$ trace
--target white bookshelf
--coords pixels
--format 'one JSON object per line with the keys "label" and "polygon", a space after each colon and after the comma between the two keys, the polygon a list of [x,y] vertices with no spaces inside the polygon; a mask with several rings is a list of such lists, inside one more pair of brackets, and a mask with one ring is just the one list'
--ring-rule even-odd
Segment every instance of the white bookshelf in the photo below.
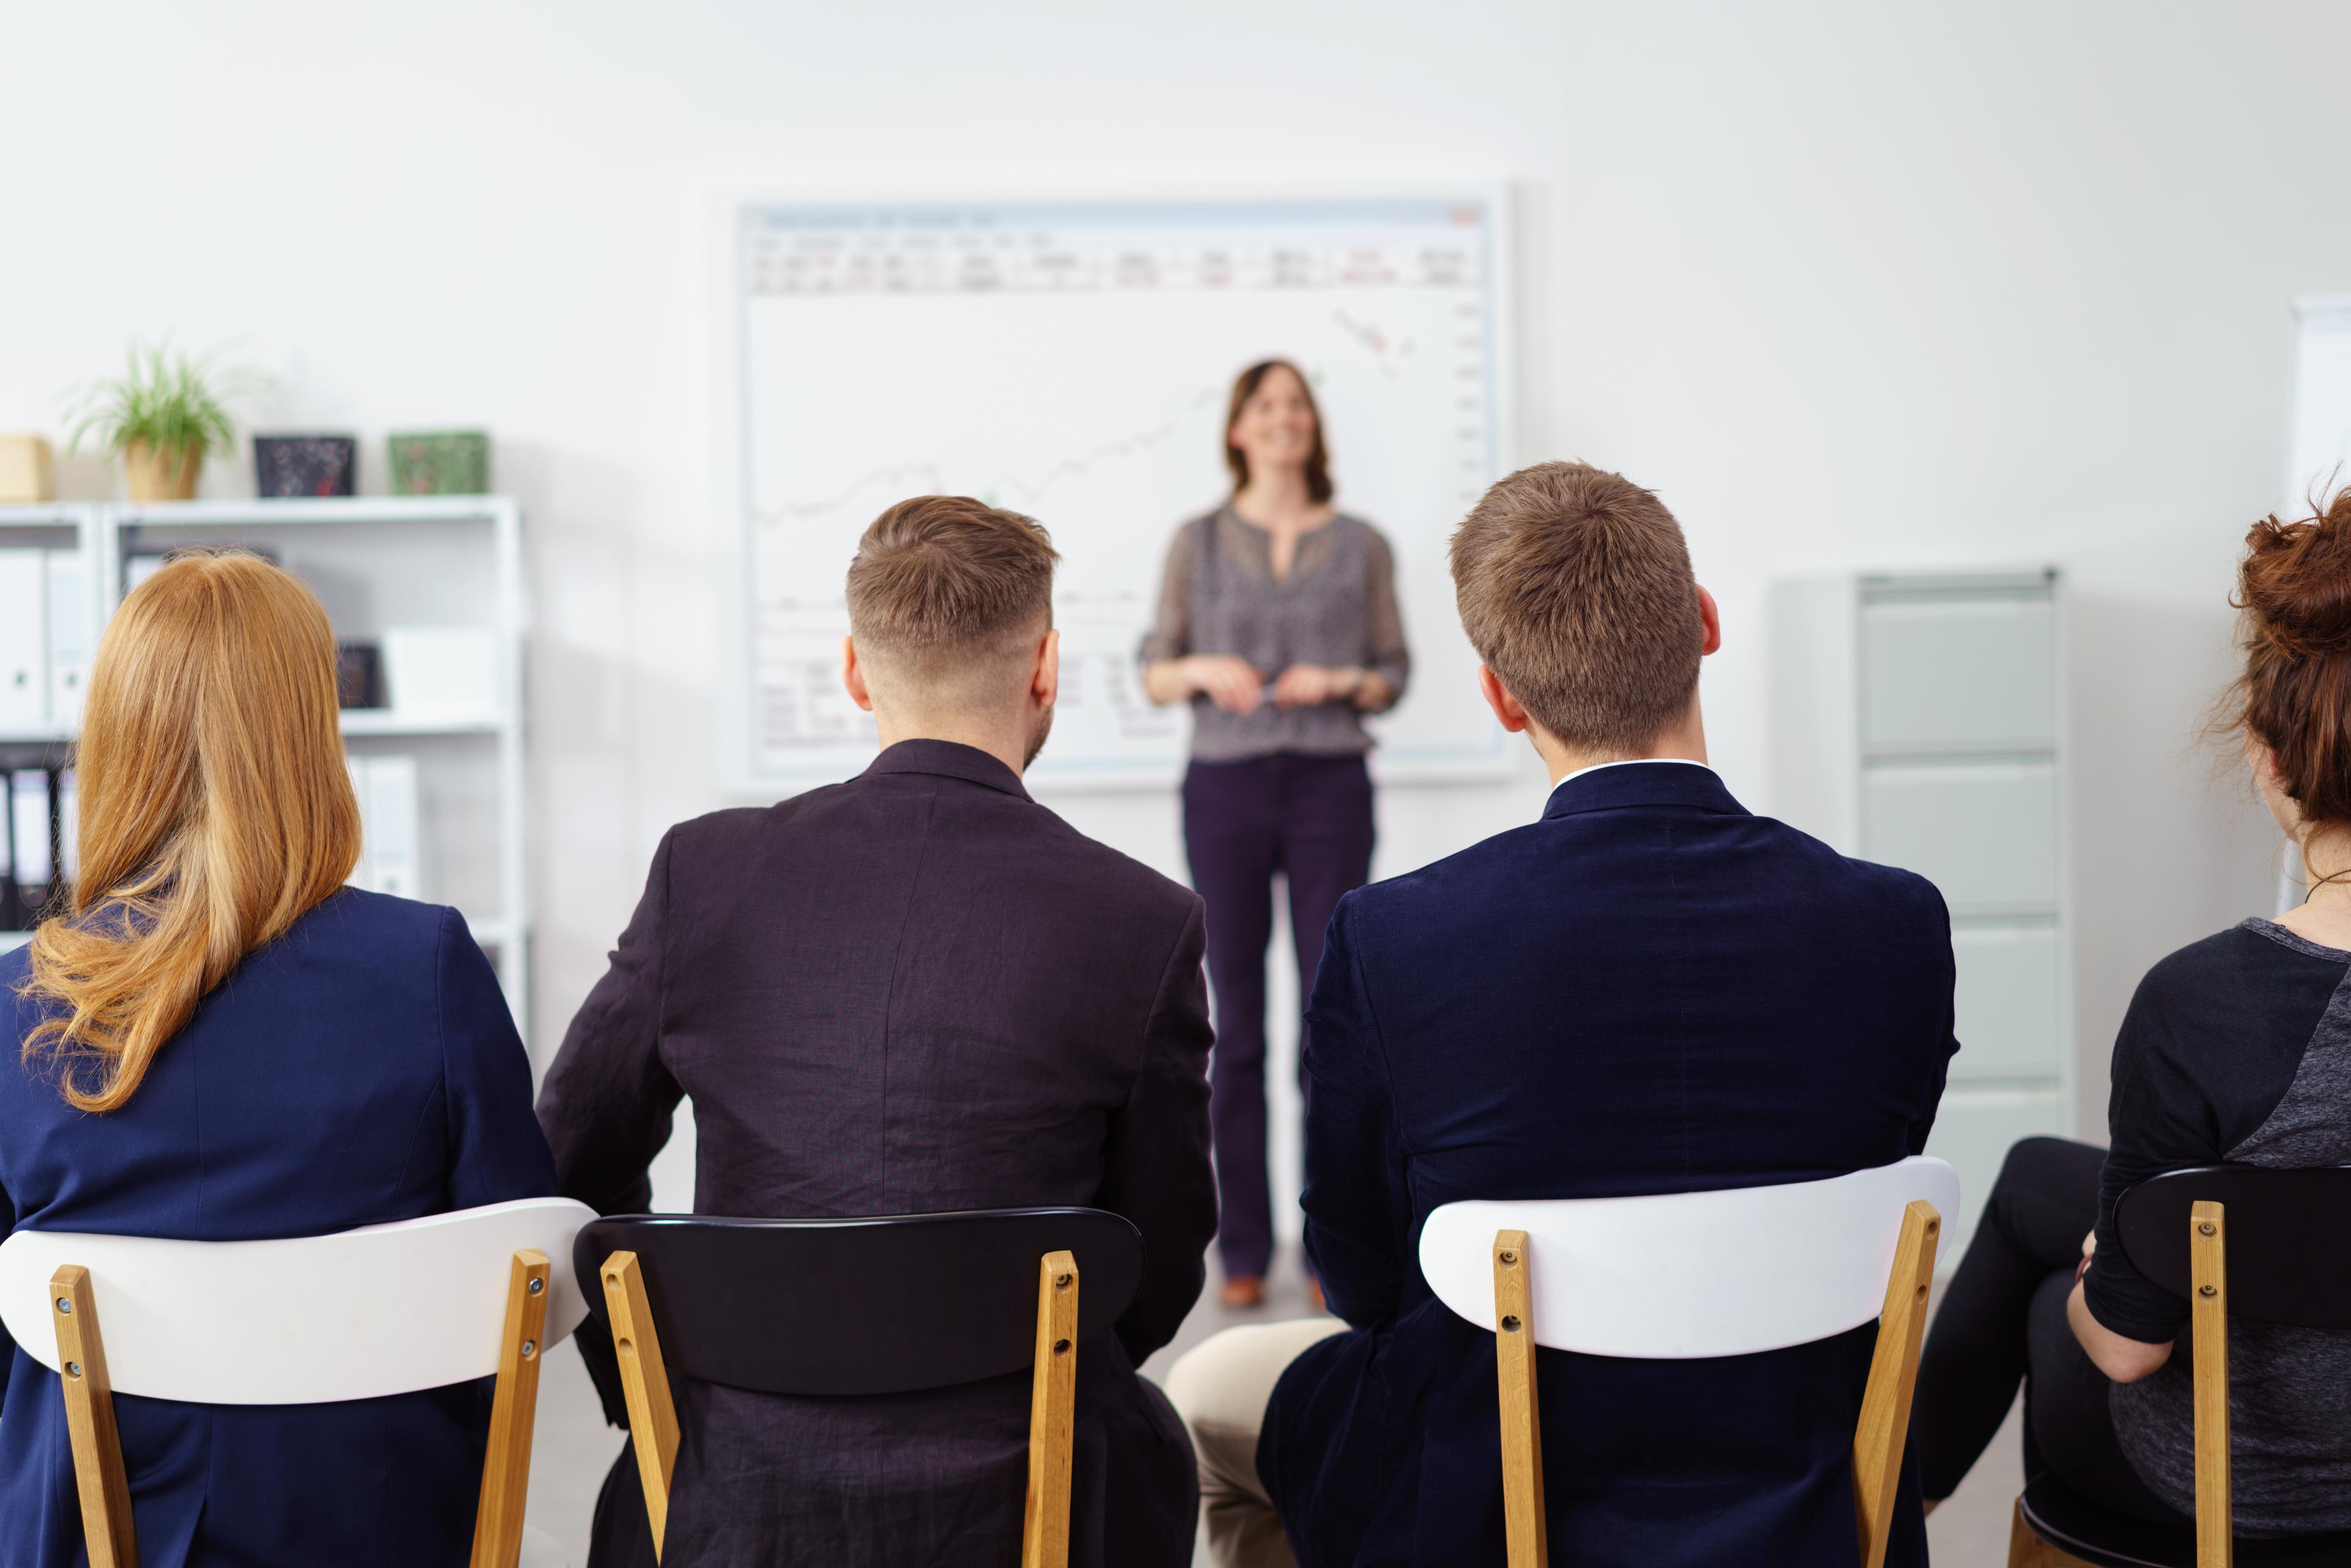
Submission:
{"label": "white bookshelf", "polygon": [[1940,1251],[1945,1270],[1957,1263],[2009,1145],[2032,1134],[2074,1135],[2076,1077],[2072,1023],[2074,977],[2064,608],[2061,580],[2053,568],[1853,574],[1776,584],[1772,610],[1772,802],[1774,814],[1845,853],[1916,871],[1938,883],[1951,915],[1959,1043],[1927,1152],[1949,1160],[1960,1175],[1963,1202]]}
{"label": "white bookshelf", "polygon": [[[486,718],[442,719],[388,709],[344,709],[341,730],[353,754],[397,752],[417,758],[423,898],[458,907],[496,967],[518,1029],[528,1034],[532,915],[528,875],[525,648],[528,619],[519,508],[510,497],[486,496],[295,499],[0,507],[0,543],[72,540],[84,556],[95,626],[102,627],[122,600],[126,564],[133,556],[195,547],[250,546],[270,553],[319,593],[340,641],[380,643],[389,625],[460,625],[489,628],[496,653],[495,713]],[[74,737],[68,727],[0,731],[0,748],[50,747],[58,761]],[[22,944],[26,933],[0,933],[0,950]]]}
{"label": "white bookshelf", "polygon": [[[81,579],[89,596],[85,610],[94,618],[98,603],[96,564],[102,507],[69,503],[0,506],[0,549],[29,547],[52,550],[70,550],[81,559]],[[15,725],[0,722],[0,772],[11,766],[29,766],[36,760],[51,766],[63,761],[74,738],[73,727],[63,724]],[[0,929],[0,952],[14,949],[28,940],[30,933]],[[8,613],[12,607],[0,606],[0,614]]]}

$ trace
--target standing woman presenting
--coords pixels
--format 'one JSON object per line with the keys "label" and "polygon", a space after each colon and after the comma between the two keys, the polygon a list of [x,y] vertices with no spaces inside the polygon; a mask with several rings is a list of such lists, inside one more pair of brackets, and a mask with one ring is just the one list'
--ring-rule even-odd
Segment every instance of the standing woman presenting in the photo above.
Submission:
{"label": "standing woman presenting", "polygon": [[1320,415],[1303,376],[1288,361],[1266,361],[1241,372],[1231,392],[1224,445],[1235,488],[1228,502],[1180,528],[1167,558],[1155,626],[1143,643],[1144,687],[1155,704],[1189,700],[1195,714],[1191,758],[1183,789],[1186,843],[1194,884],[1207,904],[1208,967],[1215,997],[1217,1039],[1210,1067],[1225,1305],[1258,1305],[1272,1251],[1264,1075],[1266,956],[1272,928],[1271,879],[1285,877],[1303,1004],[1321,957],[1325,929],[1340,897],[1366,881],[1374,841],[1372,789],[1364,759],[1373,744],[1361,717],[1389,709],[1403,694],[1409,667],[1387,542],[1370,524],[1335,509]]}

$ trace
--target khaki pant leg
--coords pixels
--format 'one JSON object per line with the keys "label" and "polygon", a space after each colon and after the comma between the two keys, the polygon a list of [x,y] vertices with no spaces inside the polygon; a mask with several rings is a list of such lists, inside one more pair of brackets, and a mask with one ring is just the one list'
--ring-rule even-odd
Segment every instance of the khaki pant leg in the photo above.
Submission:
{"label": "khaki pant leg", "polygon": [[1346,1326],[1333,1316],[1225,1329],[1178,1358],[1169,1371],[1165,1390],[1190,1430],[1198,1463],[1202,1505],[1211,1558],[1218,1568],[1296,1568],[1278,1513],[1257,1470],[1256,1455],[1265,1410],[1275,1385],[1292,1361],[1309,1347]]}

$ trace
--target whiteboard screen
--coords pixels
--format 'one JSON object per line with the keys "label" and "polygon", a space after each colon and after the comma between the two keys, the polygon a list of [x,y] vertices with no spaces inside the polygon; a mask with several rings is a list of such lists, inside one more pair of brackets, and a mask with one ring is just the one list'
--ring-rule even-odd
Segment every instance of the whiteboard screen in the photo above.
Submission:
{"label": "whiteboard screen", "polygon": [[2308,515],[2304,507],[2314,498],[2322,505],[2334,491],[2351,480],[2351,298],[2302,300],[2296,307],[2299,326],[2294,424],[2291,444],[2286,513],[2289,520]]}
{"label": "whiteboard screen", "polygon": [[962,493],[1038,517],[1061,551],[1055,614],[1062,632],[1062,687],[1052,738],[1031,777],[1043,783],[1165,785],[1178,776],[1189,713],[1148,704],[1135,661],[1174,529],[1227,496],[1221,426],[1232,378],[1249,362],[1279,355],[1303,366],[1321,402],[1341,507],[1372,521],[1390,538],[1416,668],[1412,692],[1382,721],[1376,765],[1387,779],[1493,776],[1508,767],[1501,735],[1473,692],[1474,656],[1458,629],[1443,554],[1450,529],[1501,469],[1508,366],[1502,218],[1495,192],[1404,199],[855,204],[744,201],[726,205],[731,277],[726,301],[745,573],[747,760],[754,785],[791,789],[853,774],[875,753],[873,722],[841,689],[844,572],[861,532],[888,504],[921,493]]}

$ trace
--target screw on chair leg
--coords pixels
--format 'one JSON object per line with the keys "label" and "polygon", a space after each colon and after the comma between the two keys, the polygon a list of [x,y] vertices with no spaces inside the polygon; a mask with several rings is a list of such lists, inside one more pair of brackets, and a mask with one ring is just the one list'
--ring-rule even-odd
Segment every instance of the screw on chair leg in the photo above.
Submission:
{"label": "screw on chair leg", "polygon": [[53,1273],[49,1291],[87,1554],[92,1568],[139,1568],[131,1503],[111,1397],[110,1381],[88,1268],[66,1265]]}
{"label": "screw on chair leg", "polygon": [[1547,1522],[1531,1285],[1531,1253],[1527,1231],[1498,1230],[1493,1246],[1493,1262],[1507,1568],[1548,1568]]}

